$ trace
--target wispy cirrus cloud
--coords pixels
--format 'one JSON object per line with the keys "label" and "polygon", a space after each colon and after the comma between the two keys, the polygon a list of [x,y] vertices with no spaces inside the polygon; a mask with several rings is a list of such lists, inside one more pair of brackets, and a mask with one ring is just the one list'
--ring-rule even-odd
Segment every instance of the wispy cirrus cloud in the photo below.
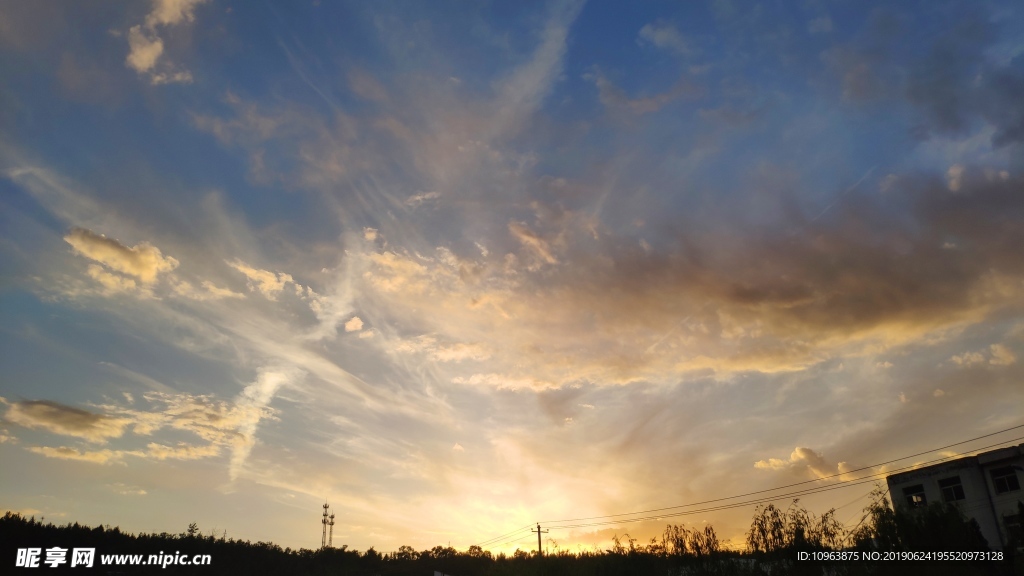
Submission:
{"label": "wispy cirrus cloud", "polygon": [[142,496],[147,494],[147,491],[137,486],[129,485],[119,482],[109,485],[110,489],[116,493],[121,495],[132,496]]}
{"label": "wispy cirrus cloud", "polygon": [[130,457],[158,460],[191,460],[215,457],[225,452],[230,452],[229,476],[233,480],[238,477],[256,441],[257,430],[261,421],[274,418],[274,411],[269,405],[282,386],[293,385],[302,377],[300,372],[290,370],[264,370],[231,403],[204,396],[151,392],[144,395],[150,409],[109,404],[99,406],[93,411],[67,406],[51,401],[31,401],[9,402],[4,418],[10,423],[30,428],[41,429],[59,435],[80,438],[95,444],[106,445],[125,436],[129,429],[134,436],[154,437],[165,430],[177,430],[190,433],[203,443],[176,442],[173,446],[151,440],[144,448],[128,449],[82,449],[64,446],[29,446],[28,450],[48,457],[105,464],[119,463]]}
{"label": "wispy cirrus cloud", "polygon": [[651,95],[631,97],[620,87],[616,85],[599,69],[596,68],[584,75],[584,79],[593,82],[598,91],[599,99],[609,111],[617,113],[626,113],[632,115],[642,115],[657,112],[672,102],[682,98],[689,99],[698,99],[705,93],[705,89],[686,75],[682,77],[667,91]]}
{"label": "wispy cirrus cloud", "polygon": [[648,43],[656,47],[674,52],[680,55],[688,55],[694,52],[691,42],[684,37],[675,26],[670,23],[663,21],[657,21],[646,24],[639,30],[637,42],[641,44]]}

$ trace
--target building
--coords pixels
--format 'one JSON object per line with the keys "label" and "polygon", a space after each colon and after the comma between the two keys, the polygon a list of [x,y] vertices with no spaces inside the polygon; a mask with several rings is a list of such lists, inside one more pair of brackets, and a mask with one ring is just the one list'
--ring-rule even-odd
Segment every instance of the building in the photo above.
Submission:
{"label": "building", "polygon": [[1024,492],[1021,487],[1024,476],[1024,444],[1020,444],[891,475],[887,477],[888,488],[895,507],[905,509],[923,506],[936,502],[955,504],[966,516],[977,521],[985,538],[993,549],[1000,549],[1012,541],[1020,542],[1021,528],[1018,502],[1024,503]]}

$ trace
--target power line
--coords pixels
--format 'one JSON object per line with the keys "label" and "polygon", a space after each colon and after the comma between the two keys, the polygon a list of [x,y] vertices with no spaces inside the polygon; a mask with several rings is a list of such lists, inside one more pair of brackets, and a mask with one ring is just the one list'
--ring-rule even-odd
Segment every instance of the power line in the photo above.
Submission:
{"label": "power line", "polygon": [[[837,511],[841,509],[854,503],[859,501],[869,495],[875,490],[871,490],[852,501],[836,509]],[[845,522],[844,521],[844,526],[849,524],[858,514],[863,514],[862,510],[861,512],[856,513],[852,516]]]}
{"label": "power line", "polygon": [[528,535],[530,536],[520,537],[518,535],[512,537],[508,540],[499,544],[492,544],[492,546],[499,547],[504,546],[510,544],[515,544],[532,538],[532,534]]}
{"label": "power line", "polygon": [[532,539],[533,535],[531,534],[528,536],[524,537],[517,540],[513,539],[496,545],[497,546],[504,546],[510,544],[516,544]]}
{"label": "power line", "polygon": [[510,532],[482,541],[477,545],[483,546],[491,543],[498,540],[511,536],[515,534],[523,531],[529,528],[532,528],[533,524],[531,523]]}
{"label": "power line", "polygon": [[835,508],[836,511],[840,510],[857,502],[862,499],[871,494],[872,490],[841,506]]}
{"label": "power line", "polygon": [[[605,526],[661,519],[744,507],[754,504],[769,502],[786,498],[810,495],[864,484],[878,480],[882,477],[898,472],[917,468],[916,464],[885,472],[875,473],[864,477],[844,481],[828,486],[802,489],[797,491],[734,503],[693,510],[618,520],[606,520],[578,524],[550,526],[551,528],[560,529]],[[966,452],[929,461],[922,464],[930,464],[964,456]],[[1024,440],[1024,436],[979,448],[978,450],[996,447],[1007,442],[1013,442]],[[705,503],[726,500],[745,496],[745,495],[731,497],[703,502]],[[640,514],[645,512],[635,512],[631,514]],[[608,518],[606,517],[596,517],[592,519]],[[701,503],[695,503],[687,506],[697,505]],[[754,495],[760,492],[749,493]],[[621,516],[626,514],[614,515]],[[672,507],[678,508],[683,506]]]}
{"label": "power line", "polygon": [[[865,477],[844,481],[828,486],[804,489],[792,492],[735,503],[694,510],[619,520],[610,520],[572,525],[554,526],[554,528],[570,528],[612,525],[674,517],[745,507],[754,504],[774,501],[786,498],[816,494],[863,484],[879,480],[883,476],[902,471],[916,469],[917,464],[893,470],[869,475]],[[923,463],[928,464],[944,461],[965,455],[965,453],[948,456]],[[979,449],[991,448],[1007,442],[1013,442],[1024,439],[1023,437],[983,447]]]}
{"label": "power line", "polygon": [[610,518],[663,511],[692,506],[711,503],[755,495],[820,481],[870,469],[957,446],[1017,429],[1024,428],[1024,424],[1023,424],[941,447],[879,463],[827,476],[777,487],[721,498],[692,503],[654,509],[608,515],[569,519],[549,520],[542,521],[546,524],[564,522],[570,522]]}
{"label": "power line", "polygon": [[808,489],[790,493],[735,503],[693,510],[626,519],[616,520],[610,520],[570,525],[552,526],[552,528],[558,529],[605,526],[631,523],[705,513],[746,507],[755,504],[802,496],[810,495],[867,483],[878,479],[871,477],[847,484]]}
{"label": "power line", "polygon": [[[600,516],[542,521],[549,525],[565,522],[584,522],[590,520],[599,520],[674,510],[687,507],[726,501],[804,485],[863,471],[972,442],[1022,428],[1022,424],[973,438],[879,463],[818,478],[732,496],[661,508]],[[551,526],[551,528],[560,529],[620,524],[730,509],[797,496],[809,495],[866,483],[896,472],[916,468],[918,464],[850,480],[844,481],[828,486],[798,490],[794,492],[741,502],[695,510],[612,521],[604,521],[573,525]],[[534,524],[528,524],[518,529],[480,542],[479,546],[492,546],[503,538],[514,536],[531,528]],[[974,449],[970,451],[984,450],[1010,442],[1016,442],[1024,439],[1021,437]],[[923,464],[936,463],[965,455],[966,452],[925,462]],[[509,544],[513,539],[497,545]]]}

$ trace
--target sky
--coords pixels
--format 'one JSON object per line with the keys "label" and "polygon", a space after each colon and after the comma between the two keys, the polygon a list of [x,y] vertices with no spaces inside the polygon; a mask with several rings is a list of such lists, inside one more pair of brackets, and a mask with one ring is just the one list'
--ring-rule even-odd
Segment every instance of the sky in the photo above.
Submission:
{"label": "sky", "polygon": [[[608,515],[697,502],[825,477],[821,485],[838,482],[851,470],[1024,424],[1024,5],[1010,1],[853,2],[848,0],[661,2],[230,2],[218,0],[72,2],[2,0],[0,15],[0,507],[60,523],[112,524],[133,532],[181,532],[194,521],[202,532],[316,549],[324,500],[336,515],[334,541],[361,550],[468,546],[539,521]],[[737,547],[754,511],[749,507],[631,524],[551,530],[546,545],[588,550],[624,533],[645,541],[670,522],[712,526]],[[801,504],[855,526],[871,484],[806,497]],[[535,535],[522,534],[494,551],[535,547]]]}

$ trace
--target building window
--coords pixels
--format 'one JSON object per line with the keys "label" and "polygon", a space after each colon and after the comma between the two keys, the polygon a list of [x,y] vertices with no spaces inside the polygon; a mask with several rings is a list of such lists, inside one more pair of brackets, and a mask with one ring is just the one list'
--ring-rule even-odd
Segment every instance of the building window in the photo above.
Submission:
{"label": "building window", "polygon": [[1021,518],[1021,514],[1008,514],[1003,516],[1003,521],[1007,536],[1008,544],[1019,546],[1024,546],[1024,531],[1022,531]]}
{"label": "building window", "polygon": [[914,485],[903,489],[903,493],[910,508],[924,506],[927,504],[923,485]]}
{"label": "building window", "polygon": [[956,476],[944,479],[939,481],[939,486],[942,492],[944,502],[953,502],[965,499],[965,493],[959,476]]}
{"label": "building window", "polygon": [[1013,491],[1020,491],[1020,484],[1016,474],[1012,467],[1008,466],[991,470],[991,475],[994,487],[997,494],[1001,494]]}

